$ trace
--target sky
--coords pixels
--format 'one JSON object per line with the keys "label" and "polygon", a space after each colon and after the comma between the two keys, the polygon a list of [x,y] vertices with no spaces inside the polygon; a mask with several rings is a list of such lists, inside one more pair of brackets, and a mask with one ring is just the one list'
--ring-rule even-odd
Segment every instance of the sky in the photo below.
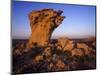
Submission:
{"label": "sky", "polygon": [[60,26],[55,29],[52,35],[52,38],[62,37],[79,38],[84,38],[88,36],[90,37],[91,36],[95,36],[96,18],[96,7],[94,6],[85,5],[81,5],[65,4],[45,3],[33,2],[17,1],[13,1],[12,6],[12,38],[17,39],[24,39],[29,38],[29,37],[31,34],[29,19],[28,20],[28,15],[31,11],[36,10],[40,10],[46,8],[53,8],[55,10],[62,10],[63,12],[62,16],[66,16],[66,17],[63,21],[61,25],[60,23]]}

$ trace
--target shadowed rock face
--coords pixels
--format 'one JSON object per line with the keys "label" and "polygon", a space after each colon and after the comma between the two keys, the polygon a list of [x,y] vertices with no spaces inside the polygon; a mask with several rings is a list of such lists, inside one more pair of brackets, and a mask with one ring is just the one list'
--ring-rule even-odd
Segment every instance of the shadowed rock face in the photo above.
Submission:
{"label": "shadowed rock face", "polygon": [[44,9],[42,10],[37,11],[33,11],[29,14],[29,18],[31,30],[31,35],[29,39],[28,46],[28,47],[32,47],[33,45],[44,46],[45,46],[49,43],[50,39],[51,36],[53,31],[54,31],[54,29],[58,27],[61,23],[65,17],[60,15],[64,12],[60,10],[58,11],[56,11],[52,9]]}

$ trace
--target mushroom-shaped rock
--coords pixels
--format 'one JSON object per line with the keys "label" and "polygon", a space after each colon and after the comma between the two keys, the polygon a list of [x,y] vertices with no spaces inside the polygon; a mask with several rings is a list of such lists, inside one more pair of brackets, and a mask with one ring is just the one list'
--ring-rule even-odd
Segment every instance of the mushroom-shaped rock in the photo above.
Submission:
{"label": "mushroom-shaped rock", "polygon": [[40,46],[45,46],[50,42],[50,38],[52,34],[52,33],[56,27],[57,28],[59,26],[65,17],[60,15],[64,12],[60,10],[58,11],[57,11],[53,9],[41,9],[43,10],[33,11],[30,13],[29,14],[29,18],[31,30],[31,35],[29,39],[28,46],[29,48],[31,45],[35,45],[33,44]]}

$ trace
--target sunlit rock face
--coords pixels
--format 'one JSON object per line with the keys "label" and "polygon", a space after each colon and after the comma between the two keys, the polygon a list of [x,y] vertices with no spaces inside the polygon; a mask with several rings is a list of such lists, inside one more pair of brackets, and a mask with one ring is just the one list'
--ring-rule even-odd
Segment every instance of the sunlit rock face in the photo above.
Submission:
{"label": "sunlit rock face", "polygon": [[86,55],[90,54],[91,50],[88,45],[87,45],[84,43],[77,43],[77,48],[85,49],[84,50]]}
{"label": "sunlit rock face", "polygon": [[[67,51],[71,51],[74,47],[74,45],[73,41],[68,38],[62,38],[64,37],[58,39],[58,48],[62,50]],[[60,48],[59,47],[60,45]]]}
{"label": "sunlit rock face", "polygon": [[65,17],[60,15],[64,12],[60,10],[56,11],[53,9],[41,9],[43,10],[33,11],[30,13],[29,14],[29,18],[31,30],[31,35],[29,39],[28,46],[30,47],[35,44],[36,45],[41,46],[45,46],[49,43],[51,35],[52,35],[52,32],[55,31],[53,30],[59,26]]}
{"label": "sunlit rock face", "polygon": [[76,48],[72,50],[72,56],[84,56],[85,55],[84,50],[78,49]]}

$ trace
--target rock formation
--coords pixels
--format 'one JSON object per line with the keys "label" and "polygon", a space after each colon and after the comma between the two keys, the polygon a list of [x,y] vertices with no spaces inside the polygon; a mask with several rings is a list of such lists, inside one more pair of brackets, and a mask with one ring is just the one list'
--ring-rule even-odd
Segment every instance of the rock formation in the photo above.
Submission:
{"label": "rock formation", "polygon": [[33,45],[44,46],[45,46],[49,43],[51,35],[55,28],[57,28],[61,23],[65,17],[60,15],[64,12],[60,10],[56,11],[52,9],[41,9],[43,10],[33,11],[30,13],[29,14],[29,18],[31,30],[31,35],[29,39],[28,46],[28,47],[32,47]]}

